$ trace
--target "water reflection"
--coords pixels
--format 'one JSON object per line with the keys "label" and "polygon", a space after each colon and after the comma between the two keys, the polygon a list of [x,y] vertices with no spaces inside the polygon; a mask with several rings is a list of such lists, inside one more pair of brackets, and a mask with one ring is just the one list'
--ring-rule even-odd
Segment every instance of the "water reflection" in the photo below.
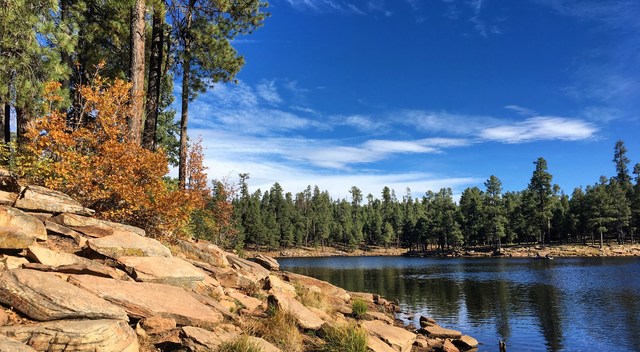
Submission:
{"label": "water reflection", "polygon": [[551,261],[524,259],[439,259],[372,257],[368,258],[296,258],[280,259],[281,265],[286,269],[331,282],[348,290],[381,293],[385,298],[398,300],[406,312],[416,313],[405,320],[416,324],[418,314],[433,315],[442,325],[455,327],[475,337],[484,344],[479,351],[495,351],[499,339],[506,339],[511,351],[585,351],[608,350],[613,346],[619,351],[638,351],[635,334],[640,328],[640,282],[637,278],[640,271],[640,261],[636,258],[596,259],[558,259]]}

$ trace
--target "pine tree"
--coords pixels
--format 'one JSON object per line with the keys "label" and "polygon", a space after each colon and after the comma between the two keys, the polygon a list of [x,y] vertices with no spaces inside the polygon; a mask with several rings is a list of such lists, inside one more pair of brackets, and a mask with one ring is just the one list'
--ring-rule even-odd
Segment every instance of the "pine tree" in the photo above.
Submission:
{"label": "pine tree", "polygon": [[538,240],[544,244],[549,239],[550,231],[550,224],[553,189],[551,184],[552,176],[548,171],[547,163],[545,159],[541,157],[534,162],[536,166],[527,189],[525,200],[531,222],[530,227],[535,230],[538,235]]}
{"label": "pine tree", "polygon": [[484,195],[484,228],[487,234],[488,239],[494,244],[496,251],[501,251],[501,240],[505,235],[504,228],[504,224],[506,220],[503,213],[502,200],[502,183],[496,176],[492,175],[484,184],[486,188]]}
{"label": "pine tree", "polygon": [[469,246],[476,245],[484,241],[484,233],[482,220],[483,214],[483,203],[482,199],[483,195],[481,190],[477,187],[472,187],[464,190],[461,195],[459,206],[461,214],[461,229],[463,236],[463,241],[465,246]]}

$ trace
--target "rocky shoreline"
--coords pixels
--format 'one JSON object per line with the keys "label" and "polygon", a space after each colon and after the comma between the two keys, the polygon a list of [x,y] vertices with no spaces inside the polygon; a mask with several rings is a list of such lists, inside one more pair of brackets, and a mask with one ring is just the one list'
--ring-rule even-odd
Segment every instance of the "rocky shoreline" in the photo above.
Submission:
{"label": "rocky shoreline", "polygon": [[442,328],[430,319],[422,318],[420,329],[405,327],[393,317],[399,307],[375,294],[350,292],[315,278],[281,271],[276,260],[260,253],[249,261],[206,242],[179,241],[167,245],[146,236],[142,229],[92,218],[91,211],[66,195],[38,186],[22,185],[6,171],[0,170],[0,351],[215,351],[244,343],[253,346],[253,350],[272,352],[324,351],[346,334],[362,335],[368,350],[377,352],[398,351],[476,351],[477,341],[456,331]]}
{"label": "rocky shoreline", "polygon": [[[471,258],[496,256],[493,249],[487,247],[445,251],[435,250],[421,252],[409,250],[405,248],[372,248],[347,251],[331,247],[320,248],[308,247],[302,247],[272,251],[251,250],[246,252],[251,256],[260,254],[278,258],[299,257],[327,257],[350,256],[402,256],[425,257],[464,257]],[[503,247],[499,256],[504,257],[524,258],[528,257],[535,258],[548,256],[554,257],[629,257],[640,256],[640,244],[621,244],[608,243],[601,248],[597,245],[555,244],[545,246],[535,245],[511,245]]]}

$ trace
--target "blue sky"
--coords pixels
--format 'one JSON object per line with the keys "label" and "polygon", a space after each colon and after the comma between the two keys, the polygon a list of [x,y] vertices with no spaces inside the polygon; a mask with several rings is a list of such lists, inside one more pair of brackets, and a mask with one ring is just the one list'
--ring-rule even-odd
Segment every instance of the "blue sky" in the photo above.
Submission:
{"label": "blue sky", "polygon": [[399,198],[409,186],[415,198],[427,191],[450,186],[458,196],[466,187],[479,186],[493,173],[502,180],[505,191],[525,189],[538,157],[546,158],[555,182],[569,195],[574,187],[596,183],[600,175],[613,176],[612,149],[617,139],[624,139],[632,166],[640,160],[640,2],[636,0],[297,0],[270,0],[270,16],[255,34],[235,40],[234,45],[247,59],[236,84],[220,85],[197,98],[190,107],[190,137],[202,136],[210,178],[237,177],[238,172],[249,172],[251,189],[267,189],[276,181],[293,194],[310,184],[328,190],[334,198],[349,197],[348,189],[354,185],[378,197],[384,185],[394,188]]}

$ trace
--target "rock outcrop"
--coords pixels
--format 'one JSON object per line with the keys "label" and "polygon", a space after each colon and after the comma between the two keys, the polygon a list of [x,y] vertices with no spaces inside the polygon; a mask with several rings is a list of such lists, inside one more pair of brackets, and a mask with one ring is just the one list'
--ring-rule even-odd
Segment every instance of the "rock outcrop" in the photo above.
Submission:
{"label": "rock outcrop", "polygon": [[170,250],[163,245],[158,241],[154,239],[145,237],[129,232],[120,232],[115,234],[104,237],[91,239],[87,241],[88,247],[94,251],[107,257],[115,259],[125,256],[145,256],[172,257]]}
{"label": "rock outcrop", "polygon": [[81,204],[65,194],[44,187],[32,185],[29,185],[22,188],[18,197],[13,206],[28,211],[56,213],[72,213],[77,214],[92,215],[94,211],[84,207]]}

